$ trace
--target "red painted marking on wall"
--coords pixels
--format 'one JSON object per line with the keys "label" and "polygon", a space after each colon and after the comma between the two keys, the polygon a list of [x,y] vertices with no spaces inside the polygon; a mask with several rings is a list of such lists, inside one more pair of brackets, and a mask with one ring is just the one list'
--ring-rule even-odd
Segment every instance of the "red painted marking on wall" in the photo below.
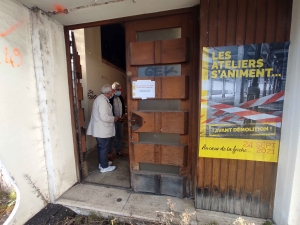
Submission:
{"label": "red painted marking on wall", "polygon": [[63,13],[66,8],[59,4],[55,4],[54,7],[56,12],[59,13]]}
{"label": "red painted marking on wall", "polygon": [[[18,48],[14,48],[11,52],[8,48],[9,47],[4,47],[4,63],[9,64],[14,68],[16,67],[20,67],[21,66],[23,61],[21,53]],[[0,62],[1,65],[3,63],[1,62]],[[13,51],[13,55],[12,53]]]}
{"label": "red painted marking on wall", "polygon": [[20,21],[15,24],[9,28],[5,31],[1,33],[0,32],[0,37],[5,37],[11,33],[15,30],[23,23],[24,23],[25,20],[21,20],[23,21]]}

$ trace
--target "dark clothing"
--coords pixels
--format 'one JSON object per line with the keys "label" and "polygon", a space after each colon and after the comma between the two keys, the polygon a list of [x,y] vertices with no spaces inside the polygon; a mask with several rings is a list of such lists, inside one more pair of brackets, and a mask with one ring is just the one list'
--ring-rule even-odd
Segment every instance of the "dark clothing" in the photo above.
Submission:
{"label": "dark clothing", "polygon": [[107,168],[109,166],[108,161],[108,157],[107,159],[108,152],[111,146],[111,144],[112,138],[96,138],[97,142],[98,160],[98,161],[102,168]]}
{"label": "dark clothing", "polygon": [[[121,95],[119,96],[114,96],[113,98],[109,99],[110,104],[113,106],[113,102],[115,97],[119,97],[122,104],[122,115],[126,114],[125,113],[125,106],[123,97]],[[114,117],[115,115],[114,110],[112,110],[113,112]]]}

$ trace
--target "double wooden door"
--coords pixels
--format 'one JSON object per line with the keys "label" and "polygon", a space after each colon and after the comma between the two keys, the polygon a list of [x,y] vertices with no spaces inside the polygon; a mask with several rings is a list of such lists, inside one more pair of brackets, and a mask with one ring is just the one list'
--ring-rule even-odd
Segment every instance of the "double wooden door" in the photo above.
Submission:
{"label": "double wooden door", "polygon": [[196,167],[198,135],[198,124],[197,120],[198,110],[198,71],[197,66],[198,62],[197,31],[198,21],[192,9],[190,12],[185,13],[127,22],[126,25],[127,85],[129,148],[131,179],[131,185],[135,192],[144,192],[182,197],[193,196],[194,182]]}

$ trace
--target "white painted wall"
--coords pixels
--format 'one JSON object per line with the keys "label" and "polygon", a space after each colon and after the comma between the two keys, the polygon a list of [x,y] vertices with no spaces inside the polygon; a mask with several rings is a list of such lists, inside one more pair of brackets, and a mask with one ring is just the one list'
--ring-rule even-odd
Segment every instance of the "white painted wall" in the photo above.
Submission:
{"label": "white painted wall", "polygon": [[[1,105],[0,112],[0,157],[3,163],[15,181],[20,191],[20,204],[13,221],[17,224],[22,224],[44,206],[44,202],[37,194],[35,189],[24,176],[29,175],[31,179],[39,189],[44,196],[49,196],[48,191],[48,184],[43,142],[43,132],[40,113],[38,105],[36,82],[33,59],[31,39],[31,16],[29,10],[13,1],[9,0],[2,0],[0,3],[1,16],[0,23],[1,34],[0,39],[0,98]],[[7,47],[8,59],[11,57],[15,62],[15,67],[5,62],[6,57],[4,52]],[[14,49],[18,49],[21,55],[18,57],[14,55]]]}
{"label": "white painted wall", "polygon": [[52,202],[56,199],[68,189],[77,181],[72,132],[71,125],[71,118],[66,58],[64,31],[63,26],[40,11],[33,14],[33,35],[32,40],[34,47],[34,60],[38,91],[38,96],[43,128],[44,145],[49,185],[50,198]]}
{"label": "white painted wall", "polygon": [[[9,224],[23,224],[32,216],[45,206],[42,198],[37,195],[39,191],[47,200],[57,198],[77,181],[76,174],[72,136],[69,100],[63,27],[59,24],[41,13],[33,14],[25,7],[13,0],[0,0],[0,100],[2,107],[0,107],[0,158],[20,190],[20,201],[15,215]],[[11,61],[15,63],[6,63]]]}
{"label": "white painted wall", "polygon": [[300,145],[300,105],[299,96],[300,80],[299,76],[300,66],[300,17],[300,1],[293,1],[291,36],[290,35],[291,42],[289,50],[286,88],[283,115],[282,131],[278,167],[276,189],[274,207],[274,219],[277,225],[293,225],[300,224]]}
{"label": "white painted wall", "polygon": [[[100,27],[93,27],[91,28],[84,29],[85,37],[86,61],[87,86],[87,90],[93,90],[95,95],[101,95],[101,87],[106,84],[111,84],[117,80],[122,86],[123,92],[124,97],[126,86],[125,73],[107,64],[102,62],[101,49],[101,38]],[[95,138],[91,136],[87,136],[87,149],[93,148],[96,144]],[[88,105],[88,117],[87,122],[89,122],[93,103],[93,100],[89,100]],[[86,93],[84,93],[84,97],[86,97]]]}

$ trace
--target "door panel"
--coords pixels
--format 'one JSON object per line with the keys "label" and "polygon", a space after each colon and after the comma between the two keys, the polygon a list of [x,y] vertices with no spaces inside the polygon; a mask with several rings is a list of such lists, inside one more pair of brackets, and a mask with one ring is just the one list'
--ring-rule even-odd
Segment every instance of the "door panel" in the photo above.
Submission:
{"label": "door panel", "polygon": [[145,192],[157,194],[170,195],[182,198],[186,196],[186,184],[187,179],[185,176],[166,174],[161,173],[161,174],[154,173],[141,171],[133,171],[132,173],[133,187],[135,191],[140,192]]}
{"label": "door panel", "polygon": [[[136,163],[137,162],[161,164],[179,166],[183,167],[186,166],[187,154],[187,146],[167,145],[153,144],[152,142],[151,144],[147,143],[133,143],[134,153]],[[144,153],[147,152],[147,154]]]}
{"label": "door panel", "polygon": [[[168,195],[180,197],[193,196],[193,186],[195,170],[196,154],[192,147],[198,140],[192,138],[197,125],[192,119],[197,113],[198,105],[192,103],[199,91],[190,88],[197,79],[198,73],[194,58],[197,59],[195,48],[195,28],[198,22],[193,13],[182,14],[128,22],[126,24],[127,72],[128,119],[130,165],[131,173],[131,184],[134,191]],[[155,97],[144,100],[132,97],[132,83],[141,80],[150,80],[155,82]]]}
{"label": "door panel", "polygon": [[129,49],[130,61],[131,65],[148,65],[157,64],[176,63],[187,62],[188,60],[189,40],[186,38],[179,38],[181,39],[165,40],[158,40],[150,42],[131,42]]}
{"label": "door panel", "polygon": [[[135,77],[132,78],[132,81],[143,80],[150,80],[155,81],[155,99],[187,99],[188,97],[189,81],[189,77],[184,75],[180,75],[182,76],[173,76],[165,77],[155,76],[157,77],[148,76],[147,78]],[[162,70],[162,68],[158,67],[156,68]]]}
{"label": "door panel", "polygon": [[150,112],[136,111],[132,111],[132,116],[131,123],[133,132],[144,132],[165,133],[186,134],[188,126],[187,121],[188,123],[188,112]]}

